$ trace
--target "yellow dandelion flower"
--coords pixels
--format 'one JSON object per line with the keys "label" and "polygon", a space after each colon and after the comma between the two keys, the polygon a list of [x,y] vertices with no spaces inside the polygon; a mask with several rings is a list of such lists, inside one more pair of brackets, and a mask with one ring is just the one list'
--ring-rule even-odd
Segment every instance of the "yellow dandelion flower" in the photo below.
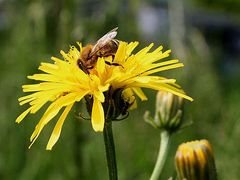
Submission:
{"label": "yellow dandelion flower", "polygon": [[78,61],[82,54],[83,50],[82,44],[78,43],[80,51],[74,46],[71,47],[68,53],[61,51],[62,59],[52,57],[53,63],[41,63],[39,68],[43,73],[36,74],[27,77],[40,82],[36,84],[26,85],[23,86],[23,91],[31,94],[19,98],[20,105],[27,104],[31,106],[17,118],[15,122],[19,123],[25,118],[28,113],[33,114],[43,107],[46,103],[50,102],[49,106],[36,126],[34,131],[30,139],[32,145],[38,137],[45,125],[60,113],[61,109],[64,109],[55,126],[47,145],[47,149],[51,149],[59,138],[63,124],[69,112],[75,103],[81,101],[84,97],[89,104],[92,126],[95,131],[103,131],[104,123],[107,119],[113,119],[125,114],[129,108],[136,108],[135,94],[142,100],[148,100],[141,88],[147,88],[155,90],[161,90],[170,92],[174,94],[192,101],[192,98],[186,95],[182,89],[175,83],[175,79],[167,79],[153,74],[159,72],[184,66],[177,59],[173,60],[163,61],[163,59],[169,56],[170,50],[163,52],[161,46],[153,51],[149,50],[154,46],[151,44],[137,53],[132,53],[138,44],[138,42],[134,42],[128,43],[119,41],[119,45],[115,55],[104,57],[98,56],[97,61],[91,69],[90,67],[87,73],[79,67]]}

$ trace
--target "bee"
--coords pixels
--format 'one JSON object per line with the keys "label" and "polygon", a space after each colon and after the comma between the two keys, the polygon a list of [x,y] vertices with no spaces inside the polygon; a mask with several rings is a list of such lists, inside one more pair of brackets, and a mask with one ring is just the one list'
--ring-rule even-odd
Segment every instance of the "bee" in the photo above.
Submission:
{"label": "bee", "polygon": [[[118,40],[114,39],[116,36],[118,27],[116,27],[99,39],[95,45],[90,44],[83,48],[80,57],[77,62],[78,67],[86,73],[89,74],[89,70],[93,68],[97,61],[99,57],[105,57],[112,56],[114,57],[118,48],[119,42]],[[111,65],[120,66],[122,66],[117,63],[105,61],[106,64]]]}

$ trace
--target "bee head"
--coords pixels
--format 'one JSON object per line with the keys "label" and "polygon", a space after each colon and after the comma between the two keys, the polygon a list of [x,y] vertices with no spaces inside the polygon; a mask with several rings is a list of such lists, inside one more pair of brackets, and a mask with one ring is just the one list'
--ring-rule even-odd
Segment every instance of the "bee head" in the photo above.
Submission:
{"label": "bee head", "polygon": [[81,54],[81,59],[84,60],[88,60],[89,59],[89,55],[91,52],[93,47],[90,43],[89,45],[85,46],[82,51]]}

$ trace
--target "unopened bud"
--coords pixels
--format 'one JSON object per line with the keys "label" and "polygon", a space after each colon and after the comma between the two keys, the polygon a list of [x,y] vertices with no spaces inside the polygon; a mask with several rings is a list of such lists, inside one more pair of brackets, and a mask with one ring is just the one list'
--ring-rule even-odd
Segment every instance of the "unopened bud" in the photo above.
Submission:
{"label": "unopened bud", "polygon": [[175,163],[179,180],[217,180],[216,170],[215,165],[212,148],[210,144],[207,140],[196,140],[198,141],[193,141],[181,144],[178,148],[175,158]]}
{"label": "unopened bud", "polygon": [[160,91],[157,93],[156,102],[156,109],[154,118],[149,117],[149,112],[146,112],[145,116],[145,120],[149,123],[158,128],[166,130],[170,132],[170,133],[175,131],[180,127],[183,113],[183,100],[182,98],[172,94],[168,92]]}

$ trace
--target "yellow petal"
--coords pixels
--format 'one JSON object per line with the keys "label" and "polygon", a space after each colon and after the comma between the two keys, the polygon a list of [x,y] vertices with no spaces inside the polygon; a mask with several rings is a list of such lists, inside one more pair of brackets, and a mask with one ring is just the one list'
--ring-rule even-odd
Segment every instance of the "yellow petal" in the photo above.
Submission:
{"label": "yellow petal", "polygon": [[183,90],[179,89],[180,88],[177,84],[177,87],[176,84],[169,84],[157,82],[150,82],[148,83],[132,83],[132,86],[137,87],[143,87],[152,89],[157,90],[161,90],[169,92],[178,96],[186,99],[190,101],[193,101],[193,99],[185,94]]}
{"label": "yellow petal", "polygon": [[96,67],[98,72],[100,76],[100,77],[104,74],[105,70],[105,62],[103,58],[99,58],[97,62],[97,66]]}
{"label": "yellow petal", "polygon": [[94,95],[94,98],[92,112],[91,118],[92,124],[93,129],[97,132],[99,131],[102,132],[104,128],[105,117],[104,116],[104,111],[101,103]]}
{"label": "yellow petal", "polygon": [[133,103],[129,108],[129,110],[132,110],[137,108],[137,101],[135,100],[134,99]]}
{"label": "yellow petal", "polygon": [[136,56],[139,56],[137,57],[141,59],[143,55],[144,56],[154,45],[154,43],[151,43],[150,45],[144,48],[137,53]]}
{"label": "yellow petal", "polygon": [[108,90],[110,86],[110,84],[106,84],[103,86],[101,85],[97,88],[101,91],[104,92]]}
{"label": "yellow petal", "polygon": [[184,63],[176,63],[178,64],[174,64],[161,67],[154,69],[153,69],[149,71],[144,72],[143,75],[148,75],[162,71],[173,69],[185,66],[182,64]]}
{"label": "yellow petal", "polygon": [[60,80],[58,76],[56,76],[48,74],[35,74],[31,76],[27,76],[28,79],[30,79],[42,81],[58,82],[60,81]]}
{"label": "yellow petal", "polygon": [[174,79],[168,79],[158,76],[139,76],[135,78],[132,78],[133,81],[131,82],[136,83],[152,83],[150,82],[158,83],[156,82],[163,83],[174,83],[177,81]]}
{"label": "yellow petal", "polygon": [[164,46],[159,46],[159,47],[155,49],[152,53],[158,53],[162,51],[163,47]]}
{"label": "yellow petal", "polygon": [[52,148],[58,140],[62,129],[63,124],[67,116],[73,105],[74,104],[71,104],[67,106],[66,107],[64,111],[60,117],[56,124],[49,140],[46,148],[47,150],[51,150]]}
{"label": "yellow petal", "polygon": [[31,97],[33,98],[29,98],[20,102],[20,103],[18,104],[23,105],[36,99],[36,97]]}
{"label": "yellow petal", "polygon": [[137,88],[132,88],[135,94],[143,101],[147,100],[147,98],[145,94],[144,93],[141,88],[135,87]]}
{"label": "yellow petal", "polygon": [[94,95],[100,102],[104,102],[105,98],[103,92],[99,91],[94,91]]}
{"label": "yellow petal", "polygon": [[80,49],[80,51],[81,53],[83,49],[82,44],[83,43],[77,42],[78,45]]}
{"label": "yellow petal", "polygon": [[24,100],[29,99],[35,96],[32,94],[30,94],[19,98],[18,99],[19,103],[20,102]]}
{"label": "yellow petal", "polygon": [[47,103],[47,100],[46,100],[44,101],[43,101],[37,104],[32,105],[32,108],[30,112],[32,114],[36,113],[43,105]]}
{"label": "yellow petal", "polygon": [[30,138],[31,143],[32,142],[29,147],[30,148],[37,138],[46,124],[50,121],[57,115],[61,108],[55,109],[56,108],[51,108],[56,104],[52,103],[42,117],[39,122],[36,126],[35,129]]}
{"label": "yellow petal", "polygon": [[179,62],[179,60],[177,59],[173,59],[175,60],[170,60],[158,63],[155,63],[151,64],[149,70],[155,68],[168,65],[173,64],[175,64]]}
{"label": "yellow petal", "polygon": [[41,63],[41,67],[40,65],[38,69],[46,73],[53,74],[57,74],[57,75],[61,72],[58,71],[59,67],[57,65],[48,63]]}
{"label": "yellow petal", "polygon": [[28,147],[30,148],[32,144],[33,144],[41,132],[45,125],[55,117],[63,106],[68,106],[68,105],[73,103],[77,100],[78,100],[85,95],[86,95],[87,92],[78,92],[78,94],[72,93],[65,96],[60,97],[60,98],[55,101],[48,107],[47,111],[46,111],[41,119],[35,128],[34,132],[33,133],[30,138],[30,141],[32,141],[31,145]]}
{"label": "yellow petal", "polygon": [[15,122],[19,123],[25,118],[27,114],[31,111],[32,107],[31,107],[26,110],[20,115],[18,117]]}
{"label": "yellow petal", "polygon": [[153,57],[154,53],[156,56],[156,58],[150,58],[153,59],[149,61],[152,63],[153,63],[157,61],[160,61],[165,58],[170,56],[171,50],[168,50],[163,53],[161,52],[162,51],[158,52],[155,51],[151,53]]}
{"label": "yellow petal", "polygon": [[138,46],[139,42],[135,41],[136,42],[131,42],[127,45],[127,49],[126,52],[127,56],[131,55],[132,51]]}
{"label": "yellow petal", "polygon": [[118,49],[115,55],[114,62],[117,63],[122,64],[123,63],[125,59],[126,49],[127,44],[128,43],[124,42],[121,41],[119,45]]}

